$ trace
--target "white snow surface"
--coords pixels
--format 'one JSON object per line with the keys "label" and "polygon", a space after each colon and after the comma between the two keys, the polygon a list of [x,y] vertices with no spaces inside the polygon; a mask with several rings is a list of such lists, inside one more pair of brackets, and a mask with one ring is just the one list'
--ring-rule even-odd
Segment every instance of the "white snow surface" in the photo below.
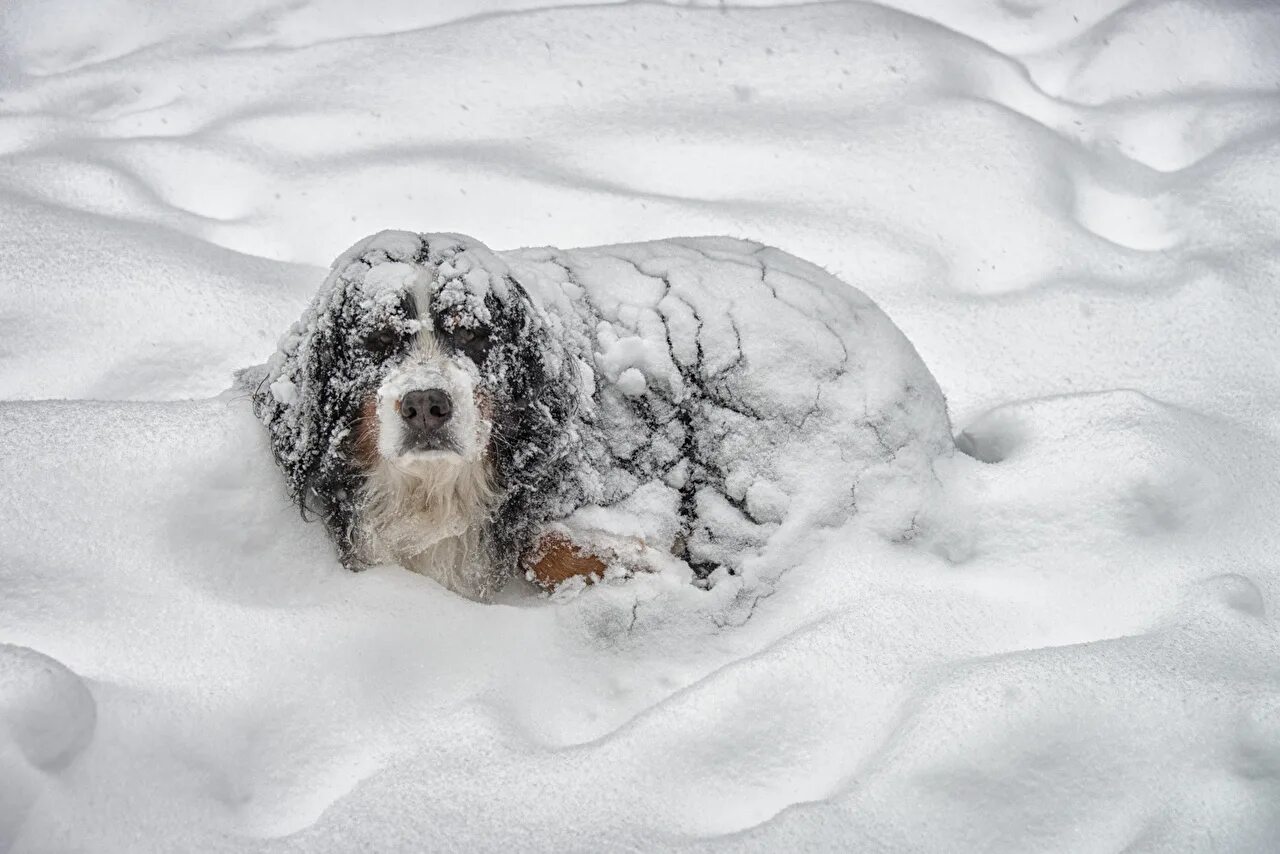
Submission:
{"label": "white snow surface", "polygon": [[[1241,0],[967,0],[761,6],[451,2],[8,0],[0,14],[0,823],[0,848],[19,852],[714,849],[908,851],[1272,851],[1280,847],[1280,520],[1280,48],[1280,6]],[[873,298],[905,333],[945,391],[962,450],[937,464],[938,494],[904,543],[856,521],[812,531],[769,591],[742,609],[661,572],[549,598],[515,587],[496,605],[472,604],[401,568],[342,571],[321,529],[298,518],[245,399],[225,393],[233,369],[266,360],[341,248],[380,228],[472,233],[491,247],[586,246],[706,233],[751,238],[816,262]]]}

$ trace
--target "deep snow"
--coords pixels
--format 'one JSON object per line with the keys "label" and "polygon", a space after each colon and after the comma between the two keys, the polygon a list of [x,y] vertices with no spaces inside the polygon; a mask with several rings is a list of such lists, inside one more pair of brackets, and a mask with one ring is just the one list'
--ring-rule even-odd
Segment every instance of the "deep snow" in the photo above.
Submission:
{"label": "deep snow", "polygon": [[[1280,845],[1280,647],[1277,641],[1280,346],[1280,6],[1204,0],[834,3],[757,9],[624,4],[516,11],[533,3],[184,2],[13,0],[0,15],[0,646],[0,841],[17,851],[376,850],[635,847],[891,850],[1271,851]],[[551,600],[513,588],[498,605],[474,605],[395,567],[344,573],[319,528],[299,521],[246,401],[225,392],[232,370],[266,359],[342,247],[382,227],[473,232],[493,247],[589,245],[695,234],[746,236],[816,261],[872,297],[905,332],[945,391],[964,454],[939,467],[941,492],[906,545],[854,523],[799,541],[785,575],[744,603],[655,574]]]}

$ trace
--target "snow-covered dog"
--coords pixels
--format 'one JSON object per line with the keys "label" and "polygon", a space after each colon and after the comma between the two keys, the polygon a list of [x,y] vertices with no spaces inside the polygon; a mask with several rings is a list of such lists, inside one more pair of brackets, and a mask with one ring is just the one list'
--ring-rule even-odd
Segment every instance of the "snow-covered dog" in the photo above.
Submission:
{"label": "snow-covered dog", "polygon": [[385,232],[364,239],[338,258],[312,305],[280,342],[253,397],[295,501],[323,518],[346,567],[398,562],[470,597],[487,598],[519,570],[549,587],[566,578],[682,561],[698,580],[735,572],[780,533],[842,523],[856,513],[891,535],[908,536],[933,457],[953,447],[944,399],[910,343],[868,298],[829,274],[776,249],[729,238],[698,238],[577,250],[533,249],[496,253],[464,235]]}

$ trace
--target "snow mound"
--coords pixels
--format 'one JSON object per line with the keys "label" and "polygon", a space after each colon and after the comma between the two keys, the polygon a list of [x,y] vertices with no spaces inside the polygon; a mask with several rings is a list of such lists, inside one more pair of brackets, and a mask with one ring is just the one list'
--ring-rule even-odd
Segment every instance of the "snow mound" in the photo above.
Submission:
{"label": "snow mound", "polygon": [[6,850],[26,820],[43,787],[43,773],[62,771],[92,740],[96,719],[95,700],[82,679],[57,660],[26,647],[0,643],[0,844]]}
{"label": "snow mound", "polygon": [[[1251,609],[1225,606],[1212,591],[1202,591],[1188,614],[1149,633],[1084,644],[991,656],[939,675],[907,699],[902,740],[887,744],[825,804],[791,809],[739,838],[743,850],[773,850],[800,836],[872,840],[882,850],[917,850],[923,822],[934,839],[947,841],[927,850],[1198,850],[1267,851],[1274,843],[1274,827],[1260,826],[1249,818],[1280,777],[1280,692],[1275,691],[1275,628]],[[1251,599],[1247,582],[1223,577],[1217,582]],[[1272,686],[1255,692],[1242,686],[1257,682]],[[1238,687],[1223,691],[1224,679]]]}
{"label": "snow mound", "polygon": [[6,726],[7,734],[32,766],[43,769],[56,769],[65,765],[87,745],[92,736],[95,720],[95,704],[92,696],[82,680],[58,661],[28,648],[0,643],[0,721]]}
{"label": "snow mound", "polygon": [[988,548],[1008,548],[1050,537],[1071,538],[1082,544],[1087,537],[1096,544],[1133,537],[1193,538],[1210,528],[1220,530],[1241,507],[1234,488],[1239,464],[1224,460],[1219,438],[1229,426],[1179,412],[1136,391],[1117,391],[1010,403],[981,416],[961,431],[957,447],[989,466],[976,466],[961,459],[955,466],[965,472],[949,484],[955,489],[937,504],[950,523],[951,535],[934,542],[951,560],[965,560]]}
{"label": "snow mound", "polygon": [[[0,245],[0,261],[9,282],[6,302],[0,313],[0,397],[11,399],[82,397],[110,399],[169,399],[216,394],[226,388],[228,375],[266,351],[314,284],[314,268],[274,263],[216,247],[177,231],[147,228],[95,212],[70,210],[0,190],[0,228],[7,237]],[[58,177],[86,192],[87,175],[64,172]]]}

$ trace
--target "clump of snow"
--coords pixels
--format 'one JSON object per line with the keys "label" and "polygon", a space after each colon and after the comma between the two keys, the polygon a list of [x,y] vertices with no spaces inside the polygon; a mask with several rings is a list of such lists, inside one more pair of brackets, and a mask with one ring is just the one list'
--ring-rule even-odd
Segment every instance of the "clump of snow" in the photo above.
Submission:
{"label": "clump of snow", "polygon": [[[417,850],[433,839],[460,849],[539,848],[1270,851],[1280,835],[1280,640],[1276,628],[1280,487],[1280,290],[1276,9],[1272,4],[1173,0],[1018,3],[978,0],[770,5],[628,3],[489,15],[516,4],[293,2],[75,4],[13,0],[0,27],[0,253],[8,282],[0,324],[0,642],[48,655],[88,684],[97,713],[91,741],[64,765],[35,766],[8,733],[0,737],[0,845],[16,852]],[[772,548],[783,574],[702,591],[671,570],[541,598],[514,586],[497,606],[478,606],[394,567],[347,574],[320,530],[297,519],[245,399],[216,398],[231,370],[266,359],[339,248],[383,227],[472,232],[494,247],[603,245],[689,234],[735,234],[784,248],[853,283],[893,317],[945,390],[964,453],[944,459],[907,542],[886,541],[867,522],[798,528]],[[643,342],[655,318],[620,307],[594,380],[675,395],[679,380]],[[731,476],[725,484],[760,521],[793,518],[792,496]],[[612,518],[644,537],[669,491],[653,487]],[[660,321],[675,331],[671,359],[692,359],[693,314],[672,301]],[[661,286],[633,270],[638,301]],[[691,473],[675,466],[662,485],[677,489]]]}
{"label": "clump of snow", "polygon": [[57,660],[26,647],[0,643],[0,778],[5,782],[0,787],[0,840],[13,840],[42,788],[41,772],[58,772],[67,766],[92,739],[96,716],[95,700],[82,680]]}
{"label": "clump of snow", "polygon": [[55,769],[64,765],[85,747],[92,734],[95,717],[94,700],[81,679],[56,660],[27,648],[0,643],[0,718],[9,737],[31,765],[44,769]]}
{"label": "clump of snow", "polygon": [[619,374],[615,382],[618,389],[624,394],[630,397],[635,397],[643,394],[647,388],[647,381],[643,372],[634,367],[628,367]]}

